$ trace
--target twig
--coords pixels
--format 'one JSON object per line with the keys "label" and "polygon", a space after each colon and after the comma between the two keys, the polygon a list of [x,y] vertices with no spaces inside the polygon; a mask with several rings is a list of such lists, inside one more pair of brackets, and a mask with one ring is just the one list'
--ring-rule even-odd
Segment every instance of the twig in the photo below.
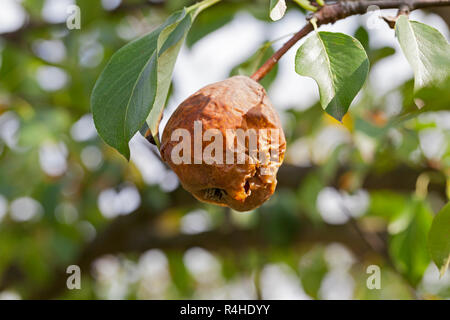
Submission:
{"label": "twig", "polygon": [[[370,6],[376,6],[382,9],[402,8],[402,10],[409,9],[409,11],[424,8],[442,6],[450,6],[450,0],[376,0],[372,1],[368,0],[361,0],[359,1],[341,1],[336,3],[323,6],[316,12],[312,14],[311,18],[315,18],[316,20],[317,27],[324,24],[333,23],[337,21],[353,15],[365,14]],[[309,22],[299,31],[268,59],[251,77],[254,81],[260,81],[276,64],[285,53],[301,39],[314,30],[313,25]]]}
{"label": "twig", "polygon": [[311,32],[313,28],[312,24],[308,22],[301,30],[294,34],[294,36],[289,40],[266,61],[251,77],[254,81],[260,81],[276,64],[283,55],[294,45],[302,38]]}

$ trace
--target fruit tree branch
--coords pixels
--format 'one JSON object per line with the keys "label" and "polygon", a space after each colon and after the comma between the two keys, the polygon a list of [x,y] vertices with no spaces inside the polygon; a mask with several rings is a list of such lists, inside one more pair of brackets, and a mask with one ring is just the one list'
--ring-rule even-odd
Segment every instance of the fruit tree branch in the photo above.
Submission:
{"label": "fruit tree branch", "polygon": [[[376,6],[382,9],[408,8],[410,11],[424,8],[442,6],[450,6],[450,0],[362,0],[356,1],[341,1],[323,6],[310,17],[316,19],[317,28],[321,25],[335,22],[354,15],[365,14],[370,6]],[[254,81],[260,81],[276,64],[285,53],[301,39],[314,30],[314,26],[309,22],[290,39],[265,62],[251,77]]]}
{"label": "fruit tree branch", "polygon": [[[184,234],[162,235],[157,231],[155,223],[162,212],[145,212],[141,210],[130,215],[118,217],[89,245],[84,248],[78,260],[74,262],[83,271],[88,272],[94,260],[101,256],[108,254],[131,253],[141,253],[151,249],[158,249],[166,251],[182,252],[193,247],[199,247],[216,252],[227,252],[231,251],[238,254],[251,250],[261,250],[275,246],[261,228],[251,229],[213,230],[191,235]],[[367,256],[377,255],[361,241],[350,225],[329,225],[315,226],[303,220],[301,229],[290,239],[290,245],[308,248],[318,243],[323,244],[340,243],[351,249],[357,258],[363,262]],[[30,294],[26,299],[55,299],[65,293],[67,276],[64,268],[54,271],[55,277],[48,286],[40,287]]]}
{"label": "fruit tree branch", "polygon": [[[159,230],[158,223],[166,211],[175,208],[188,208],[198,206],[198,202],[188,193],[181,188],[170,193],[171,198],[170,207],[158,209],[144,206],[132,214],[118,217],[100,232],[95,239],[83,248],[77,260],[71,263],[77,265],[83,270],[89,270],[93,261],[102,255],[132,252],[137,253],[156,248],[163,250],[183,251],[192,247],[200,247],[214,251],[229,250],[240,252],[250,249],[259,249],[273,246],[265,231],[259,227],[251,229],[240,229],[236,227],[214,230],[192,235],[184,234],[165,234]],[[376,235],[365,230],[362,231],[355,227],[352,221],[344,225],[314,225],[298,213],[298,228],[290,241],[290,246],[309,246],[319,243],[325,244],[337,242],[347,246],[358,257],[362,260],[368,255],[378,255],[389,264],[385,245],[377,238],[378,244],[373,247],[364,241],[370,238],[368,242],[372,243]],[[384,173],[373,171],[363,180],[362,187],[371,190],[386,189],[404,192],[412,192],[415,188],[417,177],[422,171],[402,166]],[[279,188],[298,188],[300,184],[309,174],[313,174],[316,168],[312,167],[299,167],[294,165],[284,164],[279,171]],[[55,277],[48,287],[38,288],[27,298],[42,299],[49,299],[57,297],[64,292],[67,275],[64,268],[54,270]],[[445,189],[445,176],[434,170],[437,177],[430,182],[429,190],[441,194]],[[328,184],[339,188],[339,176],[349,170],[345,168],[341,168]],[[8,281],[6,285],[11,285],[12,281]]]}

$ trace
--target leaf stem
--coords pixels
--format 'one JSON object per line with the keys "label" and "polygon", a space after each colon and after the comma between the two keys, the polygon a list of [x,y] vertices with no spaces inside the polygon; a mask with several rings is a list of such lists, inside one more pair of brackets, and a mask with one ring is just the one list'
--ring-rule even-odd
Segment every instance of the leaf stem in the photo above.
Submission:
{"label": "leaf stem", "polygon": [[317,11],[318,8],[312,5],[309,1],[310,0],[292,0],[296,3],[301,7],[305,9],[313,12]]}
{"label": "leaf stem", "polygon": [[221,1],[222,0],[205,0],[201,1],[192,5],[193,6],[188,7],[188,10],[196,10],[196,14],[201,12],[203,10]]}
{"label": "leaf stem", "polygon": [[[333,23],[353,15],[364,14],[366,13],[369,6],[377,6],[381,9],[403,8],[408,7],[410,11],[423,8],[443,6],[450,6],[450,0],[360,0],[356,1],[340,1],[336,3],[327,4],[314,13],[313,13],[311,18],[315,18],[317,21],[317,27],[318,27],[324,24]],[[315,29],[309,20],[306,25],[300,30],[290,39],[265,62],[251,77],[254,81],[260,81],[278,62],[281,57],[293,46],[301,39]]]}

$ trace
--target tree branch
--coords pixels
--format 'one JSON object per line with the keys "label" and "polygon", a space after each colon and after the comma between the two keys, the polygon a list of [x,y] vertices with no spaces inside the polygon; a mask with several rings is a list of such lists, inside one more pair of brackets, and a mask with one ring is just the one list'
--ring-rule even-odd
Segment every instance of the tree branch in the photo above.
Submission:
{"label": "tree branch", "polygon": [[[377,6],[381,9],[386,9],[403,8],[408,7],[410,11],[417,9],[442,6],[450,6],[450,0],[362,0],[356,1],[341,1],[323,6],[319,10],[312,14],[311,18],[315,18],[318,27],[321,25],[335,22],[354,15],[365,14],[370,6]],[[276,64],[285,53],[301,39],[314,30],[313,25],[309,22],[299,31],[268,59],[251,77],[254,81],[260,81]]]}
{"label": "tree branch", "polygon": [[[378,171],[373,168],[368,169],[368,174],[362,179],[361,188],[369,190],[393,190],[399,192],[414,192],[417,179],[421,173],[425,171],[431,173],[431,178],[429,190],[438,194],[444,199],[446,199],[445,187],[446,179],[445,174],[434,169],[428,168],[424,168],[416,169],[402,165],[383,172]],[[318,168],[314,167],[301,167],[286,163],[281,166],[277,176],[278,182],[277,188],[285,188],[294,189],[299,187],[301,182],[310,174],[311,174]],[[341,177],[345,174],[352,171],[349,167],[341,167],[332,178],[328,181],[328,185],[341,189]]]}
{"label": "tree branch", "polygon": [[[117,218],[107,229],[96,238],[92,244],[88,245],[74,264],[78,265],[84,272],[88,272],[93,261],[101,255],[123,253],[141,253],[151,249],[158,249],[166,251],[184,251],[193,247],[199,247],[216,252],[226,251],[241,252],[251,249],[262,249],[275,246],[261,229],[234,229],[229,231],[215,230],[192,235],[178,234],[171,236],[160,235],[155,229],[153,217],[158,215],[141,214],[144,212],[136,212],[131,215]],[[329,225],[315,226],[305,221],[290,242],[292,246],[299,245],[307,248],[316,244],[341,243],[349,248],[362,261],[366,255],[378,255],[360,241],[358,235],[350,225],[343,225],[335,226]],[[27,298],[34,299],[52,299],[61,295],[64,291],[67,275],[64,270],[55,270],[56,276],[48,287],[40,288]]]}
{"label": "tree branch", "polygon": [[[193,235],[182,234],[170,235],[161,234],[157,221],[167,209],[156,210],[147,207],[143,207],[130,215],[118,217],[98,235],[94,241],[86,245],[75,264],[83,270],[89,270],[92,262],[97,258],[103,255],[124,252],[142,252],[154,248],[169,250],[181,251],[197,246],[213,251],[230,250],[237,252],[253,248],[260,249],[274,246],[260,228],[248,229],[224,228]],[[385,248],[379,249],[380,245],[373,247],[361,240],[361,236],[351,223],[337,226],[329,225],[316,226],[304,219],[301,219],[300,227],[290,241],[291,245],[311,246],[318,243],[326,244],[336,242],[344,244],[357,256],[362,260],[367,254],[386,256]],[[406,167],[400,167],[384,174],[376,173],[367,176],[363,186],[375,189],[392,189],[412,192],[415,188],[415,182],[420,172]],[[297,188],[305,177],[313,172],[317,168],[311,167],[307,168],[290,165],[283,165],[279,172],[279,188]],[[67,275],[64,270],[55,270],[55,277],[49,287],[40,288],[29,297],[36,299],[48,299],[55,298],[63,292]],[[171,208],[195,206],[199,203],[184,190],[180,188],[171,193]],[[435,190],[445,190],[445,178],[442,174],[433,180]],[[329,183],[338,187],[339,181],[339,174]],[[346,173],[347,169],[342,169],[337,172]],[[363,238],[376,236],[371,233]]]}

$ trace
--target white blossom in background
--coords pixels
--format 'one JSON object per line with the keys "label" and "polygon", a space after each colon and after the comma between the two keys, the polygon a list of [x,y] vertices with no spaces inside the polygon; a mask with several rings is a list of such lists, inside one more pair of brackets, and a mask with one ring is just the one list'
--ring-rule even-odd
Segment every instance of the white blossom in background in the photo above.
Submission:
{"label": "white blossom in background", "polygon": [[177,176],[174,172],[170,170],[166,170],[165,175],[164,173],[164,178],[159,184],[162,191],[167,192],[171,192],[178,188],[179,184],[179,180]]}
{"label": "white blossom in background", "polygon": [[12,32],[22,27],[26,20],[27,16],[26,12],[18,1],[14,0],[1,0],[0,21],[0,33]]}
{"label": "white blossom in background", "polygon": [[93,263],[93,275],[97,281],[96,283],[95,290],[98,295],[104,299],[109,299],[116,300],[125,298],[128,291],[128,285],[126,277],[119,258],[112,255],[106,255],[96,259]]}
{"label": "white blossom in background", "polygon": [[311,139],[306,137],[298,139],[290,145],[290,146],[287,150],[286,159],[288,163],[293,164],[299,166],[306,167],[311,166],[312,155],[311,152],[312,148],[313,148]]}
{"label": "white blossom in background", "polygon": [[332,243],[327,246],[324,253],[324,258],[328,265],[330,269],[334,269],[344,271],[349,271],[353,264],[357,261],[355,257],[352,252],[340,243]]}
{"label": "white blossom in background", "polygon": [[198,288],[196,292],[196,298],[203,300],[204,299],[213,300],[217,299],[222,300],[254,300],[258,299],[256,287],[255,286],[254,277],[250,276],[238,276],[226,282],[222,281],[211,288]]}
{"label": "white blossom in background", "polygon": [[340,192],[334,188],[330,187],[326,187],[320,191],[317,197],[316,204],[318,210],[323,220],[330,224],[344,224],[349,220],[349,216],[356,218],[362,216],[368,208],[370,203],[370,197],[366,190],[358,190],[353,194],[351,195],[344,191]]}
{"label": "white blossom in background", "polygon": [[66,48],[64,44],[61,40],[44,40],[40,39],[33,42],[32,48],[36,55],[45,60],[52,63],[58,63],[63,61],[66,57]]}
{"label": "white blossom in background", "polygon": [[43,90],[53,92],[51,91],[56,91],[61,89],[66,86],[69,80],[68,74],[62,69],[57,67],[51,66],[42,66],[37,69],[36,75],[36,79],[39,85]]}
{"label": "white blossom in background", "polygon": [[427,124],[428,123],[435,123],[438,128],[444,131],[450,130],[450,111],[439,111],[435,112],[431,112],[420,114],[417,119],[421,123]]}
{"label": "white blossom in background", "polygon": [[90,113],[84,115],[72,125],[70,132],[72,137],[75,141],[82,142],[90,140],[98,136],[94,123],[92,114]]}
{"label": "white blossom in background", "polygon": [[231,280],[226,281],[223,277],[221,271],[221,266],[220,262],[215,256],[205,249],[195,247],[186,251],[183,258],[184,264],[189,272],[197,282],[194,297],[196,299],[257,299],[257,294],[254,282],[254,277],[247,275],[242,275]]}
{"label": "white blossom in background", "polygon": [[370,163],[374,160],[377,144],[376,145],[376,140],[369,136],[361,132],[356,132],[354,135],[354,140],[355,144],[359,151],[361,155],[361,156],[365,162]]}
{"label": "white blossom in background", "polygon": [[109,281],[115,277],[119,271],[120,267],[120,259],[113,255],[106,255],[96,259],[93,263],[93,274],[95,278],[99,281]]}
{"label": "white blossom in background", "polygon": [[440,291],[450,288],[450,269],[446,272],[442,278],[440,277],[440,273],[438,269],[434,263],[430,263],[426,270],[422,279],[420,287],[423,292],[430,294],[439,294]]}
{"label": "white blossom in background", "polygon": [[102,5],[104,9],[110,11],[115,9],[121,4],[121,0],[101,0]]}
{"label": "white blossom in background", "polygon": [[345,207],[349,210],[351,215],[355,218],[359,217],[364,215],[369,207],[370,203],[370,197],[369,193],[365,190],[360,189],[352,194],[350,194],[344,191],[341,191],[342,200]]}
{"label": "white blossom in background", "polygon": [[80,51],[79,64],[84,67],[89,68],[94,68],[98,66],[102,61],[104,56],[104,51],[103,46],[97,43],[93,43],[95,44],[82,44],[80,48]]}
{"label": "white blossom in background", "polygon": [[351,142],[351,135],[347,129],[341,126],[332,125],[324,128],[320,131],[314,139],[312,146],[312,156],[313,162],[318,164],[323,163],[327,161],[329,157],[336,148],[342,144],[346,144]]}
{"label": "white blossom in background", "polygon": [[260,285],[262,298],[266,300],[310,300],[311,298],[305,293],[301,284],[300,280],[292,269],[288,266],[284,264],[268,264],[262,269],[260,276]]}
{"label": "white blossom in background", "polygon": [[435,113],[435,120],[438,127],[439,128],[445,131],[446,131],[450,130],[450,111],[441,111]]}
{"label": "white blossom in background", "polygon": [[349,218],[348,217],[341,207],[342,205],[342,201],[341,194],[335,189],[331,187],[326,187],[320,191],[317,197],[316,204],[318,210],[321,216],[324,221],[330,224],[343,224],[347,222]]}
{"label": "white blossom in background", "polygon": [[401,93],[397,91],[392,91],[394,92],[388,93],[385,97],[385,112],[386,116],[390,118],[396,116],[402,111],[403,97]]}
{"label": "white blossom in background", "polygon": [[0,139],[3,140],[8,147],[15,150],[18,149],[18,134],[20,126],[20,121],[18,117],[15,113],[9,111],[0,115]]}
{"label": "white blossom in background", "polygon": [[116,197],[117,199],[117,192],[113,189],[107,189],[102,191],[99,195],[98,200],[98,206],[101,212],[104,217],[112,219],[120,214],[120,204],[117,204]]}
{"label": "white blossom in background", "polygon": [[413,163],[418,164],[419,164],[422,158],[422,152],[420,148],[421,147],[418,147],[409,154],[409,158]]}
{"label": "white blossom in background", "polygon": [[246,276],[241,276],[227,283],[225,288],[226,292],[225,299],[242,300],[257,300],[257,290],[255,284],[254,277]]}
{"label": "white blossom in background", "polygon": [[128,285],[132,285],[138,282],[140,278],[139,275],[139,269],[137,263],[133,260],[128,259],[126,258],[122,258],[122,265],[123,271],[125,274],[125,280]]}
{"label": "white blossom in background", "polygon": [[323,278],[319,292],[320,299],[331,300],[340,300],[338,299],[347,300],[352,299],[354,294],[355,282],[349,272],[351,267],[356,261],[356,259],[350,250],[349,250],[344,246],[338,243],[332,243],[325,248],[324,257],[330,271]]}
{"label": "white blossom in background", "polygon": [[128,214],[132,212],[138,208],[141,202],[141,198],[137,188],[133,185],[130,184],[120,189],[122,190],[117,191],[113,189],[109,189],[103,190],[100,194],[98,198],[98,206],[103,216],[110,219],[120,215],[124,215]]}
{"label": "white blossom in background", "polygon": [[390,130],[389,128],[388,135],[389,137],[395,147],[398,148],[400,147],[403,141],[403,136],[400,130],[396,128],[391,128]]}
{"label": "white blossom in background", "polygon": [[67,168],[67,159],[68,151],[66,145],[62,142],[56,143],[48,141],[43,143],[40,147],[39,152],[39,159],[40,165],[42,169],[47,175],[55,177],[60,176],[66,172]]}
{"label": "white blossom in background", "polygon": [[140,278],[139,285],[137,292],[139,299],[162,298],[170,284],[171,278],[169,271],[169,265],[168,260],[163,251],[156,249],[152,249],[142,254],[139,259],[137,269]]}
{"label": "white blossom in background", "polygon": [[349,300],[353,298],[355,284],[354,280],[349,273],[339,270],[335,270],[327,273],[322,281],[319,291],[319,295],[321,299],[328,300]]}
{"label": "white blossom in background", "polygon": [[75,0],[46,0],[44,3],[41,14],[44,19],[45,20],[50,23],[61,23],[65,22],[68,16],[67,9],[70,6],[75,4]]}
{"label": "white blossom in background", "polygon": [[122,19],[122,21],[120,21],[116,27],[116,32],[119,38],[120,38],[125,41],[130,41],[139,36],[141,30],[136,30],[141,28],[135,28],[131,25],[130,20],[137,19],[134,17],[129,17],[129,19]]}
{"label": "white blossom in background", "polygon": [[131,156],[130,157],[131,160],[136,166],[139,170],[145,183],[150,185],[163,183],[166,176],[166,173],[168,170],[158,157],[151,150],[152,146],[150,146],[148,141],[138,132],[131,140],[129,144]]}
{"label": "white blossom in background", "polygon": [[434,128],[429,128],[420,131],[419,136],[420,146],[425,157],[429,159],[441,159],[446,150],[448,143],[445,136],[440,129]]}
{"label": "white blossom in background", "polygon": [[12,290],[6,290],[1,292],[0,293],[0,300],[21,300],[21,298],[20,294]]}
{"label": "white blossom in background", "polygon": [[212,254],[206,250],[198,247],[194,247],[187,250],[183,257],[183,261],[186,267],[191,274],[199,283],[204,284],[214,284],[222,279],[221,272],[221,266],[219,260]]}
{"label": "white blossom in background", "polygon": [[96,146],[92,145],[84,148],[81,152],[81,159],[83,163],[89,170],[93,171],[99,169],[103,162],[103,156],[101,150]]}
{"label": "white blossom in background", "polygon": [[169,275],[168,272],[168,260],[164,252],[158,249],[152,249],[145,252],[140,256],[138,264],[138,271],[141,277],[149,276],[153,276],[157,275],[165,277]]}
{"label": "white blossom in background", "polygon": [[2,195],[0,193],[0,222],[2,221],[7,212],[8,206],[8,202],[6,198]]}
{"label": "white blossom in background", "polygon": [[195,234],[207,231],[211,229],[212,223],[210,215],[205,210],[199,209],[188,213],[183,216],[180,223],[181,224],[180,228],[182,233],[189,234]]}
{"label": "white blossom in background", "polygon": [[29,221],[33,219],[37,219],[43,212],[43,208],[41,204],[33,198],[29,197],[21,197],[12,201],[10,205],[10,215],[13,220],[18,222],[22,222]]}
{"label": "white blossom in background", "polygon": [[94,31],[89,33],[81,35],[79,42],[78,57],[79,55],[79,64],[84,67],[89,68],[93,68],[99,65],[102,61],[104,57],[104,50],[103,46],[99,42],[99,38],[100,34],[98,31]]}

